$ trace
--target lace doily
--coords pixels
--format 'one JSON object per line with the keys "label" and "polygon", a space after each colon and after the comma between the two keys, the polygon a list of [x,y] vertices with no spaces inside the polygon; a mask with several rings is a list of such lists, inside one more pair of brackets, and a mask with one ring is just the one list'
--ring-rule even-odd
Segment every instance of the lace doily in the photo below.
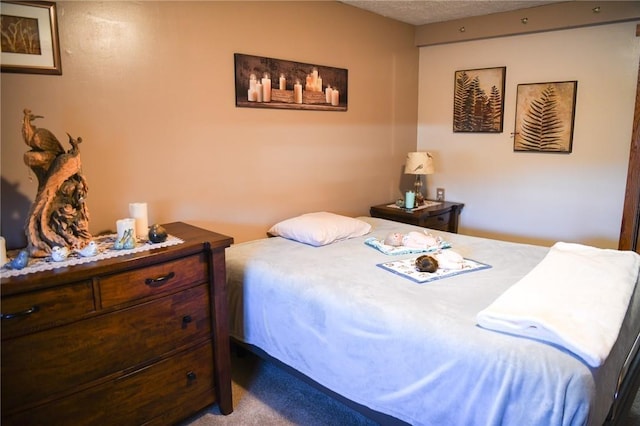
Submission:
{"label": "lace doily", "polygon": [[114,243],[118,234],[110,234],[93,238],[98,245],[98,254],[90,257],[83,257],[79,254],[75,252],[70,253],[66,260],[57,262],[53,260],[50,256],[45,258],[30,258],[28,264],[23,269],[17,270],[10,269],[4,265],[0,270],[0,278],[5,278],[60,268],[97,261],[114,257],[151,250],[152,249],[171,246],[183,243],[184,241],[172,235],[168,235],[167,240],[161,243],[142,242],[132,249],[127,249],[117,250],[113,248]]}

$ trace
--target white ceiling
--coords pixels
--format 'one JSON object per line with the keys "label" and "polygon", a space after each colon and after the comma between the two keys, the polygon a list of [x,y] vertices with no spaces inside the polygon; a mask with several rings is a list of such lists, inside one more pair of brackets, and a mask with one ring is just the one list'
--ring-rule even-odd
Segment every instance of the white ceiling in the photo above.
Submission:
{"label": "white ceiling", "polygon": [[469,0],[463,1],[451,0],[343,0],[341,2],[358,8],[367,10],[377,14],[403,22],[415,25],[421,25],[430,23],[439,22],[509,11],[539,6],[546,4],[560,2],[558,1],[547,1],[533,0],[529,1],[513,0]]}

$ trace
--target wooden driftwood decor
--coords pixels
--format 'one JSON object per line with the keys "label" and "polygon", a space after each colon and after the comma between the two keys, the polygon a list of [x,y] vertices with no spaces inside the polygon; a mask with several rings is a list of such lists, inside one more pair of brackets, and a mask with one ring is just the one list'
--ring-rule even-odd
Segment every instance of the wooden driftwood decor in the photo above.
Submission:
{"label": "wooden driftwood decor", "polygon": [[88,190],[87,183],[82,173],[79,145],[83,140],[79,137],[75,139],[68,135],[71,148],[66,152],[54,134],[46,129],[36,127],[32,121],[43,116],[33,115],[29,109],[24,109],[22,132],[24,141],[31,149],[24,154],[24,162],[36,175],[38,182],[38,190],[25,225],[25,231],[28,243],[28,249],[30,257],[45,257],[50,255],[54,246],[82,249],[93,238],[89,232],[89,216],[85,200]]}

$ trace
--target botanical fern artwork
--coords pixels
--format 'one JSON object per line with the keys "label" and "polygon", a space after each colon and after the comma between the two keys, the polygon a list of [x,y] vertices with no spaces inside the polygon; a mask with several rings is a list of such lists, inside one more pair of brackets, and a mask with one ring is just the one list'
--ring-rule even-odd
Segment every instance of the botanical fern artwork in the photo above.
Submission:
{"label": "botanical fern artwork", "polygon": [[455,76],[453,123],[453,132],[462,132],[501,133],[503,128],[504,91],[506,67],[456,71]]}
{"label": "botanical fern artwork", "polygon": [[565,153],[570,153],[572,149],[573,123],[574,122],[577,81],[525,84],[518,85],[516,112],[516,123],[514,135],[514,151],[554,152]]}

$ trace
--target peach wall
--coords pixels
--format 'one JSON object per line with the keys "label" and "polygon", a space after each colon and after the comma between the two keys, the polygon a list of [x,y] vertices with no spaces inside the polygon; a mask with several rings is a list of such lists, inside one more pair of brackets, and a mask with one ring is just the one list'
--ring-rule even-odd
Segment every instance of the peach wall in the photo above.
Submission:
{"label": "peach wall", "polygon": [[[184,221],[233,236],[237,242],[263,237],[269,226],[285,217],[316,210],[327,210],[349,215],[367,215],[369,206],[395,199],[400,193],[401,168],[407,151],[415,150],[417,129],[418,48],[413,45],[414,27],[334,2],[58,2],[63,76],[48,76],[2,73],[1,116],[2,233],[15,248],[36,190],[36,182],[21,159],[27,147],[21,139],[20,124],[23,107],[46,117],[35,124],[50,130],[67,146],[66,132],[82,137],[81,156],[89,188],[88,204],[92,234],[114,228],[116,219],[127,216],[128,202],[147,201],[150,223]],[[345,68],[349,71],[349,104],[347,112],[324,112],[235,108],[233,80],[233,56],[235,52]]]}

